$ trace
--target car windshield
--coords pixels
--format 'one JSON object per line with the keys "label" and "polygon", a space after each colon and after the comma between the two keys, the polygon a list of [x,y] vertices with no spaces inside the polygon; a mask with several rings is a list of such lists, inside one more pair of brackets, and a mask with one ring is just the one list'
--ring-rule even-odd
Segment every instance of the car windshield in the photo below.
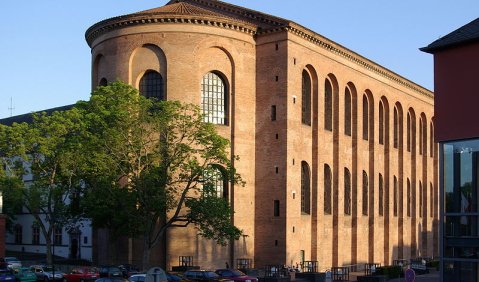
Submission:
{"label": "car windshield", "polygon": [[206,271],[208,272],[205,272],[205,277],[210,278],[215,278],[219,276],[215,273],[210,271]]}
{"label": "car windshield", "polygon": [[14,257],[5,257],[5,261],[8,262],[18,262],[18,259]]}
{"label": "car windshield", "polygon": [[92,274],[97,273],[98,273],[98,269],[93,267],[92,268],[84,269],[83,272],[86,273]]}
{"label": "car windshield", "polygon": [[52,272],[53,270],[53,268],[51,267],[43,267],[43,271],[46,272]]}

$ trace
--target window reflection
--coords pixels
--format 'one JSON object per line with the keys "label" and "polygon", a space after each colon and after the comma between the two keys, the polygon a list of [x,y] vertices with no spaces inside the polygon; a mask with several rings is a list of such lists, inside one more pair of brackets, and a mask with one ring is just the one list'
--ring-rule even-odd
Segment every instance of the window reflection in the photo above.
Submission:
{"label": "window reflection", "polygon": [[479,198],[478,193],[479,187],[477,177],[479,173],[479,140],[469,140],[465,141],[453,142],[443,144],[443,186],[444,206],[445,212],[443,221],[444,267],[444,281],[478,281],[479,275],[477,259],[479,258],[479,248],[477,244],[479,241],[479,219],[478,206]]}

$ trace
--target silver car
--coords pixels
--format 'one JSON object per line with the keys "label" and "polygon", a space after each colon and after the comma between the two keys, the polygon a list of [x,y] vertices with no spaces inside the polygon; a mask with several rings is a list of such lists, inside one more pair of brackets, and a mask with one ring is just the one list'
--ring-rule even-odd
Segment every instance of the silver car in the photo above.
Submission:
{"label": "silver car", "polygon": [[8,268],[12,269],[14,268],[18,268],[22,267],[22,264],[20,260],[15,257],[7,257],[0,259],[0,263],[1,262],[7,263],[8,267]]}
{"label": "silver car", "polygon": [[32,265],[31,267],[30,265],[30,270],[35,273],[36,277],[37,277],[37,281],[42,281],[46,282],[53,281],[62,281],[64,273],[59,270],[59,269],[54,271],[53,267],[42,265]]}

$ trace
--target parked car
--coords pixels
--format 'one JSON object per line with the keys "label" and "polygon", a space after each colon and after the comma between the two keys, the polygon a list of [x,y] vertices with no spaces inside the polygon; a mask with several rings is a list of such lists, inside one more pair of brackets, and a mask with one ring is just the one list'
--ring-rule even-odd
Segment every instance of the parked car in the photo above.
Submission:
{"label": "parked car", "polygon": [[32,265],[31,267],[30,265],[30,270],[35,273],[36,276],[38,281],[46,281],[44,282],[53,281],[63,281],[63,275],[66,274],[62,272],[58,269],[54,269],[54,268],[50,266],[40,265]]}
{"label": "parked car", "polygon": [[94,281],[96,282],[128,282],[128,280],[120,276],[118,277],[106,277],[100,278],[96,280]]}
{"label": "parked car", "polygon": [[77,268],[73,268],[68,274],[64,274],[63,277],[64,277],[63,282],[88,282],[93,281],[99,278],[100,277],[99,273],[99,269],[94,267],[81,267]]}
{"label": "parked car", "polygon": [[168,282],[186,282],[190,281],[181,274],[180,273],[166,272],[166,274]]}
{"label": "parked car", "polygon": [[99,271],[99,276],[102,278],[123,277],[123,274],[121,270],[118,266],[110,265],[106,265],[104,266],[100,266]]}
{"label": "parked car", "polygon": [[14,282],[16,278],[15,277],[13,274],[12,270],[9,268],[7,263],[1,263],[0,266],[0,282]]}
{"label": "parked car", "polygon": [[258,281],[257,277],[249,276],[242,272],[236,269],[219,269],[215,271],[220,277],[231,280],[235,281],[246,282],[256,282]]}
{"label": "parked car", "polygon": [[144,282],[145,280],[146,274],[142,273],[143,274],[134,274],[130,276],[129,275],[128,281],[133,282]]}
{"label": "parked car", "polygon": [[219,275],[212,271],[202,270],[189,270],[184,273],[184,277],[188,279],[193,281],[212,282],[218,281],[225,282],[232,282],[232,280],[226,279],[221,278]]}
{"label": "parked car", "polygon": [[15,276],[17,281],[20,282],[35,282],[37,279],[36,275],[27,267],[19,267],[13,269],[14,275]]}
{"label": "parked car", "polygon": [[11,268],[22,267],[22,264],[20,260],[15,257],[3,257],[5,258],[0,258],[0,263],[7,263],[8,267]]}
{"label": "parked car", "polygon": [[122,272],[124,278],[127,278],[134,274],[138,274],[139,272],[139,268],[134,265],[130,264],[123,264],[118,266]]}

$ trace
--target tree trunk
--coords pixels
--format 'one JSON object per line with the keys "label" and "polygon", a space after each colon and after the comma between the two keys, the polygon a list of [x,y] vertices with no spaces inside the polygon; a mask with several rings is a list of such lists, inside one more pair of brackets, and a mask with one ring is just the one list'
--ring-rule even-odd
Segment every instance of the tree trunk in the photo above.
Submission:
{"label": "tree trunk", "polygon": [[53,260],[52,258],[54,254],[52,254],[52,243],[50,238],[46,237],[46,247],[47,265],[51,265],[53,264]]}
{"label": "tree trunk", "polygon": [[149,234],[145,234],[143,237],[143,249],[142,268],[145,272],[146,271],[150,268],[150,260],[151,246],[149,243],[150,239]]}

